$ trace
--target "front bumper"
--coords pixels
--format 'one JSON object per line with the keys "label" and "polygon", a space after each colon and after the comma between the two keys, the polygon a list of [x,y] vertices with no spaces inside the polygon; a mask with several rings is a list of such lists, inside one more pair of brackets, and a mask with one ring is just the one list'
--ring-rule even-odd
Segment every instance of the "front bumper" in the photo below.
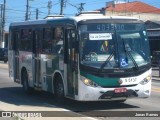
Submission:
{"label": "front bumper", "polygon": [[79,89],[78,96],[76,96],[76,100],[83,101],[106,101],[119,100],[123,100],[129,98],[135,97],[144,98],[148,98],[150,96],[151,90],[151,81],[149,82],[145,85],[138,84],[138,85],[130,87],[127,87],[127,91],[124,93],[114,93],[114,89],[116,88],[110,88],[94,87],[86,86],[80,79],[79,82]]}

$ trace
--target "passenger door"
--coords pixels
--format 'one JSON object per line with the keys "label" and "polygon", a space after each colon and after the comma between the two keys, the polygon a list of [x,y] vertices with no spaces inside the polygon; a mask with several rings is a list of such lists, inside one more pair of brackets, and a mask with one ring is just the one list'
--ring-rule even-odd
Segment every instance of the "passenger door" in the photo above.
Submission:
{"label": "passenger door", "polygon": [[77,58],[75,56],[75,46],[76,48],[75,43],[75,29],[71,27],[67,27],[69,28],[65,29],[65,46],[64,57],[64,61],[66,65],[66,75],[68,75],[64,78],[67,78],[67,95],[70,97],[74,98],[75,92],[75,84],[77,83],[75,83],[77,79],[76,66],[76,60]]}
{"label": "passenger door", "polygon": [[41,76],[40,71],[41,71],[40,64],[40,31],[37,30],[36,32],[34,29],[33,34],[33,41],[32,48],[33,56],[32,61],[33,59],[32,64],[32,69],[33,71],[32,72],[34,84],[34,86],[39,88],[40,86],[41,88],[41,81],[40,74]]}
{"label": "passenger door", "polygon": [[14,48],[15,52],[13,58],[14,58],[13,62],[14,68],[14,81],[19,81],[20,80],[19,77],[20,79],[19,66],[19,32],[18,31],[14,31],[14,37],[13,35],[14,39],[14,43],[13,41],[14,45]]}

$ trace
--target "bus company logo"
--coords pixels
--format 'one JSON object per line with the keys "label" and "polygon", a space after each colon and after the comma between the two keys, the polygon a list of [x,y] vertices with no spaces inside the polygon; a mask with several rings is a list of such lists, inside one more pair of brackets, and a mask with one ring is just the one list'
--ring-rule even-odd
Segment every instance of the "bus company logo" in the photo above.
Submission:
{"label": "bus company logo", "polygon": [[12,113],[10,112],[2,112],[2,117],[12,117]]}
{"label": "bus company logo", "polygon": [[120,84],[124,83],[123,82],[121,79],[117,82]]}

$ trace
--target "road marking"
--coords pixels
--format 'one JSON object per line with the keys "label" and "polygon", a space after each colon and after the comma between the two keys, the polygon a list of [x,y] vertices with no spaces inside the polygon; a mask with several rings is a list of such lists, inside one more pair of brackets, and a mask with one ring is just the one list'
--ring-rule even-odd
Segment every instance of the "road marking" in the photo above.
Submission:
{"label": "road marking", "polygon": [[156,92],[160,92],[160,88],[152,88],[152,91]]}

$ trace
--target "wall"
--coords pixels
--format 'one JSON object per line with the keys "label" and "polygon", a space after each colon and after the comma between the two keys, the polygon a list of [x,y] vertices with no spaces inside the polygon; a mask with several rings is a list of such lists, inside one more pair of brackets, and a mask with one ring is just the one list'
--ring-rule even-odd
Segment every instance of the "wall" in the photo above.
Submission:
{"label": "wall", "polygon": [[105,11],[105,15],[108,16],[112,16],[113,15],[118,16],[116,15],[121,16],[126,16],[135,17],[141,19],[145,21],[150,20],[160,20],[160,14],[145,13],[141,13],[129,12],[126,11],[122,12],[108,11]]}

